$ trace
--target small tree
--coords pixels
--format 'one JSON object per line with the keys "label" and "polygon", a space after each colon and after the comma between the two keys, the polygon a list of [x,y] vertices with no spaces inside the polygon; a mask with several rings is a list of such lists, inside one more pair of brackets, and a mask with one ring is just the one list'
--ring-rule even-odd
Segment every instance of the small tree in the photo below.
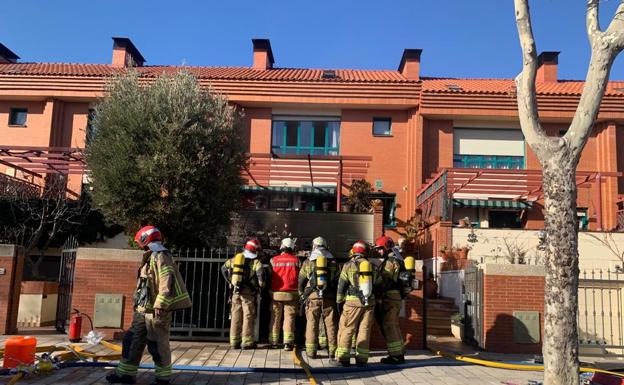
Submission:
{"label": "small tree", "polygon": [[140,225],[151,224],[159,226],[170,244],[178,246],[198,246],[214,240],[228,222],[232,211],[237,208],[241,182],[240,171],[246,160],[238,129],[239,115],[223,96],[202,88],[192,75],[181,72],[171,76],[161,76],[152,83],[146,85],[135,72],[119,77],[110,83],[106,97],[97,105],[93,125],[95,129],[86,150],[86,158],[90,170],[94,202],[109,221],[120,224],[129,232],[135,231]]}
{"label": "small tree", "polygon": [[543,184],[545,208],[546,254],[545,302],[543,350],[546,385],[578,385],[579,378],[577,314],[578,306],[578,227],[576,213],[577,188],[575,174],[580,155],[592,131],[608,81],[612,63],[624,47],[624,1],[620,4],[612,21],[605,31],[600,30],[598,14],[599,0],[587,0],[586,26],[591,48],[591,57],[585,83],[575,115],[567,132],[563,137],[548,137],[540,124],[538,111],[535,82],[538,65],[536,46],[533,34],[529,10],[529,0],[514,0],[517,28],[522,49],[523,69],[516,79],[519,117],[523,133],[527,142],[538,158],[543,170]]}
{"label": "small tree", "polygon": [[347,197],[347,203],[352,205],[353,212],[361,213],[368,212],[371,206],[371,200],[372,186],[369,182],[364,179],[357,179],[353,180],[350,186],[348,186],[349,195]]}
{"label": "small tree", "polygon": [[40,196],[34,196],[26,190],[16,190],[10,195],[6,195],[0,198],[0,242],[14,243],[23,247],[26,258],[26,268],[34,279],[42,279],[40,268],[47,250],[51,247],[60,245],[68,235],[76,232],[85,221],[90,211],[90,204],[84,195],[77,199],[69,199],[66,195],[66,178],[52,173],[46,179],[46,183]]}

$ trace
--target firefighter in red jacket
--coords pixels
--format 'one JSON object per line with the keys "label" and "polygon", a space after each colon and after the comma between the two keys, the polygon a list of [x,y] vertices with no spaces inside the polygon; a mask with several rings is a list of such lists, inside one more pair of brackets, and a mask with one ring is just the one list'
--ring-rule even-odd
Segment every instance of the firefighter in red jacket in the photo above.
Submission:
{"label": "firefighter in red jacket", "polygon": [[295,239],[291,238],[286,238],[282,240],[280,248],[281,254],[274,257],[270,260],[271,268],[271,293],[272,301],[270,327],[271,332],[270,337],[270,343],[272,348],[279,347],[280,331],[283,331],[284,350],[289,351],[293,349],[295,341],[295,322],[298,306],[298,279],[300,264],[298,257],[294,255],[295,245]]}

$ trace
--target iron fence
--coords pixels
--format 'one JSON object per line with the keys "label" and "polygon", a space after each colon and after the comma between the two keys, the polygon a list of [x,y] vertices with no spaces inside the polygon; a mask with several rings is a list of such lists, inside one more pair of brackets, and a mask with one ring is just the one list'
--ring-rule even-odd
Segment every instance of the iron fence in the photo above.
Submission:
{"label": "iron fence", "polygon": [[579,306],[578,317],[579,339],[581,346],[589,350],[583,355],[591,355],[602,356],[607,355],[624,357],[624,329],[622,312],[624,305],[624,275],[621,271],[601,270],[587,270],[580,273],[579,288]]}
{"label": "iron fence", "polygon": [[78,245],[78,241],[75,237],[71,236],[66,241],[63,246],[59,274],[59,286],[55,327],[57,331],[64,333],[70,317],[71,309],[73,285],[77,251]]}
{"label": "iron fence", "polygon": [[229,334],[230,321],[229,316],[229,303],[230,293],[229,286],[222,276],[220,271],[221,267],[226,260],[235,254],[236,250],[226,248],[222,249],[201,249],[187,250],[174,252],[174,259],[178,264],[180,272],[185,282],[193,304],[191,308],[180,311],[174,313],[170,333],[178,339],[196,339],[226,340]]}

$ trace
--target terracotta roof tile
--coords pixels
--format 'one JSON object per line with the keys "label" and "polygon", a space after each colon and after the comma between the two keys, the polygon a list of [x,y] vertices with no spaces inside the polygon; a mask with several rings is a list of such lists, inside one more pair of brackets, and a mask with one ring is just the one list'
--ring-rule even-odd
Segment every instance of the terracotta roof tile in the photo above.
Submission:
{"label": "terracotta roof tile", "polygon": [[[422,92],[441,93],[487,94],[507,94],[515,92],[515,85],[513,79],[468,79],[446,78],[423,78]],[[537,90],[538,94],[547,95],[580,95],[585,81],[569,80],[561,80],[561,81],[549,83],[537,83]],[[607,87],[606,95],[613,96],[624,96],[624,81],[610,81]]]}
{"label": "terracotta roof tile", "polygon": [[[187,67],[165,66],[146,66],[135,68],[138,72],[147,77],[157,76],[163,73],[171,73],[181,69],[185,69],[202,79],[247,80],[301,81],[346,82],[385,82],[402,83],[415,82],[407,79],[397,71],[387,70],[362,70],[340,69],[335,70],[337,77],[333,79],[321,79],[323,69],[309,69],[277,68],[266,70],[255,70],[249,67]],[[0,64],[0,74],[9,75],[56,76],[108,76],[126,71],[125,69],[113,67],[105,64],[35,63],[11,63],[9,64]]]}

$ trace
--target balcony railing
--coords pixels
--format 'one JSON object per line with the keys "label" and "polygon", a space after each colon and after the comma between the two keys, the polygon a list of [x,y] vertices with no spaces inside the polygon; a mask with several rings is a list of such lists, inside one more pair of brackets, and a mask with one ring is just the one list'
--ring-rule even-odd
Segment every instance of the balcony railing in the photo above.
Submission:
{"label": "balcony railing", "polygon": [[247,181],[247,185],[254,185],[262,187],[276,186],[303,187],[336,186],[337,198],[337,207],[340,208],[341,188],[350,185],[355,179],[365,179],[372,158],[365,156],[326,156],[261,154],[255,153],[250,155],[247,167],[244,171],[243,176]]}
{"label": "balcony railing", "polygon": [[42,191],[41,186],[34,184],[24,180],[20,179],[4,174],[0,174],[0,197],[8,197],[31,198],[36,198],[40,196]]}
{"label": "balcony railing", "polygon": [[[443,220],[450,220],[452,216],[452,208],[454,200],[461,201],[468,199],[489,201],[494,200],[512,202],[531,202],[539,200],[543,197],[542,182],[542,170],[480,169],[474,168],[449,168],[442,170],[431,178],[416,194],[417,207],[421,209],[424,217],[438,216]],[[580,187],[589,187],[589,183],[594,183],[598,186],[608,177],[617,177],[620,173],[610,172],[585,172],[579,171],[576,175],[576,184]],[[601,222],[600,213],[598,215],[599,229]],[[597,188],[597,194],[601,193],[602,188]],[[601,199],[597,199],[597,205],[600,206]],[[601,207],[597,207],[597,211],[601,213]]]}

